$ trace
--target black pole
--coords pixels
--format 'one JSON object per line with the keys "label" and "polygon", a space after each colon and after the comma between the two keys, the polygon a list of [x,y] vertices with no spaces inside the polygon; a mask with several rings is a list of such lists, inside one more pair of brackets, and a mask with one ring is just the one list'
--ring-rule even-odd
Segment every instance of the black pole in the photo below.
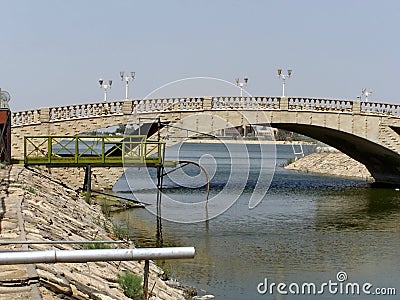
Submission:
{"label": "black pole", "polygon": [[88,165],[85,169],[85,176],[84,181],[83,190],[87,192],[88,197],[90,197],[91,191],[91,165]]}
{"label": "black pole", "polygon": [[163,169],[162,166],[158,166],[157,169],[157,220],[157,226],[156,241],[157,247],[162,247],[163,242],[162,233],[161,204],[162,190],[163,178],[162,173]]}
{"label": "black pole", "polygon": [[161,139],[160,135],[161,125],[161,121],[160,117],[158,117],[157,128],[157,137],[159,144],[160,142],[160,137]]}
{"label": "black pole", "polygon": [[144,273],[143,290],[143,298],[144,300],[148,300],[148,284],[149,266],[149,260],[145,260]]}
{"label": "black pole", "polygon": [[[162,155],[161,163],[157,168],[157,224],[156,243],[158,247],[162,247],[163,245],[162,228],[162,219],[161,206],[162,190],[163,186],[164,168],[165,151],[165,147],[163,147],[161,155]],[[157,139],[159,144],[161,140],[160,132],[161,128],[161,122],[160,118],[158,118],[157,123]]]}

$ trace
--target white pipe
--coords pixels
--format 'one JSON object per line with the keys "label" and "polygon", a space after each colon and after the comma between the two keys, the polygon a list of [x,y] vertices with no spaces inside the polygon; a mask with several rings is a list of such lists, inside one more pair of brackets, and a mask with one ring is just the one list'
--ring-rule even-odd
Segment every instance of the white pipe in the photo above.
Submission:
{"label": "white pipe", "polygon": [[0,252],[0,265],[24,264],[45,263],[80,263],[102,261],[119,261],[142,260],[167,259],[181,259],[194,258],[195,252],[194,247],[170,247],[168,248],[148,248],[126,249],[104,249],[82,250],[55,250],[33,251],[12,251]]}
{"label": "white pipe", "polygon": [[127,243],[126,241],[118,240],[94,240],[90,241],[86,240],[61,240],[49,241],[43,240],[39,241],[31,240],[16,241],[12,240],[0,240],[0,245],[27,245],[46,244],[50,245],[55,244],[104,244],[120,244]]}

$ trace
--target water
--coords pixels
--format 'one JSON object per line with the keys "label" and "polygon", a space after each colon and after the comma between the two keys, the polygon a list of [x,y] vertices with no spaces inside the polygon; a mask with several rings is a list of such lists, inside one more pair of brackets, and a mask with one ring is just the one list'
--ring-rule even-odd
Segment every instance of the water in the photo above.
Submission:
{"label": "water", "polygon": [[[339,271],[347,272],[349,282],[362,284],[366,282],[373,284],[372,291],[377,287],[395,287],[400,294],[400,258],[398,254],[400,247],[400,192],[388,189],[372,189],[362,181],[298,173],[285,170],[278,166],[294,154],[290,145],[277,145],[276,169],[269,192],[255,209],[249,210],[248,199],[254,188],[260,170],[256,161],[260,159],[258,146],[248,145],[252,161],[247,183],[238,201],[224,213],[208,222],[185,224],[163,221],[161,233],[157,234],[156,217],[144,209],[130,210],[114,215],[116,221],[129,227],[134,241],[142,246],[194,246],[196,250],[196,259],[159,262],[183,283],[194,286],[215,295],[217,299],[311,299],[364,299],[365,295],[351,296],[338,292],[334,296],[325,289],[323,294],[315,296],[305,295],[282,295],[275,290],[262,295],[257,292],[257,286],[267,278],[268,282],[292,284],[315,283],[318,288],[330,280],[339,283],[336,277]],[[226,146],[215,144],[185,144],[179,149],[171,149],[169,155],[174,156],[178,150],[181,157],[197,159],[206,153],[211,153],[218,165],[210,173],[215,174],[211,183],[211,197],[221,192],[226,181],[229,162],[226,157]],[[182,201],[204,201],[205,187],[193,189],[177,187],[172,180],[166,180],[166,195]],[[136,190],[135,195],[151,201],[156,197],[150,184],[132,176],[145,170],[127,170],[130,185]],[[201,186],[204,181],[196,169],[188,169],[185,173],[197,176],[193,183],[189,178],[186,183]],[[122,180],[114,187],[120,191],[129,190],[127,183]],[[369,295],[367,299],[398,299],[399,296],[379,296]],[[264,151],[272,151],[271,145],[262,145]],[[232,191],[224,192],[225,197],[231,197]],[[213,166],[209,161],[203,159],[206,165]]]}

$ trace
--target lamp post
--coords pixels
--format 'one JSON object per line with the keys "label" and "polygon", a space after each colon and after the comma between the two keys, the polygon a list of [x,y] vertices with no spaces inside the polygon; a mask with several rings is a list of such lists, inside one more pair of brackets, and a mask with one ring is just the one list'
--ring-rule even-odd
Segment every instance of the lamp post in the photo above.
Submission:
{"label": "lamp post", "polygon": [[286,79],[291,77],[292,71],[293,70],[289,69],[287,71],[287,75],[282,74],[282,69],[278,69],[277,71],[278,73],[278,77],[282,79],[282,97],[285,97],[285,83]]}
{"label": "lamp post", "polygon": [[110,89],[111,89],[112,84],[112,80],[110,80],[109,79],[108,84],[105,84],[103,80],[103,79],[100,78],[99,80],[100,88],[103,88],[104,90],[104,102],[107,102],[107,90]]}
{"label": "lamp post", "polygon": [[362,96],[364,96],[365,97],[365,101],[368,102],[368,95],[369,97],[372,93],[372,90],[369,90],[369,91],[365,88],[363,88],[361,92],[362,94],[361,99],[362,101]]}
{"label": "lamp post", "polygon": [[124,72],[122,70],[120,73],[121,81],[125,81],[126,86],[125,89],[125,97],[126,101],[128,99],[129,89],[129,83],[130,79],[132,82],[135,78],[135,72],[130,72],[130,76],[125,76]]}
{"label": "lamp post", "polygon": [[239,78],[237,78],[235,79],[236,85],[240,87],[240,96],[243,97],[243,88],[245,85],[246,87],[248,82],[248,78],[249,77],[245,76],[244,75],[243,82],[240,82]]}

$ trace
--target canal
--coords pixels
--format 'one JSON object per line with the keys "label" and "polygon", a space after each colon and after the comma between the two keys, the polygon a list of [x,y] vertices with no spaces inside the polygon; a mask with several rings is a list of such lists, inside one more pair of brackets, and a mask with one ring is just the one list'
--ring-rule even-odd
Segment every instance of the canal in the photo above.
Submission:
{"label": "canal", "polygon": [[[197,256],[192,260],[158,262],[171,274],[181,282],[201,289],[203,294],[213,294],[218,299],[310,299],[310,295],[300,293],[303,282],[315,284],[317,294],[313,299],[348,299],[349,295],[339,289],[341,283],[371,284],[370,292],[375,294],[376,288],[396,288],[400,294],[400,257],[397,252],[400,247],[400,192],[393,189],[371,189],[365,181],[299,173],[286,170],[280,166],[294,155],[291,145],[277,145],[275,157],[271,156],[266,168],[275,167],[272,178],[260,178],[260,158],[259,151],[274,152],[275,148],[270,145],[247,145],[247,152],[252,159],[248,170],[239,164],[234,173],[247,182],[237,190],[230,184],[230,189],[223,189],[232,179],[231,156],[243,157],[243,148],[227,147],[221,144],[205,144],[185,143],[167,150],[167,156],[200,161],[207,167],[211,176],[210,200],[216,196],[230,200],[241,194],[226,211],[208,221],[189,223],[174,222],[174,216],[189,215],[193,217],[202,216],[203,212],[174,208],[172,212],[166,212],[171,221],[163,220],[161,226],[157,228],[156,216],[145,209],[133,209],[113,215],[115,222],[128,227],[133,241],[143,247],[162,246],[195,246]],[[188,166],[172,178],[165,178],[165,197],[173,199],[182,204],[202,202],[205,196],[204,177],[196,168]],[[155,172],[142,169],[126,169],[126,179],[121,179],[114,187],[116,193],[137,198],[145,202],[154,203],[155,193],[154,185],[147,182],[145,172],[150,172],[149,176],[155,180]],[[262,201],[254,209],[249,209],[249,198],[255,191],[258,180],[262,183],[267,194],[262,194]],[[270,287],[270,283],[287,285],[281,293]],[[399,299],[394,296],[375,296],[371,294],[367,299]],[[337,283],[337,290],[329,289],[324,283]],[[300,287],[296,296],[296,284]],[[360,299],[365,299],[361,291]]]}

